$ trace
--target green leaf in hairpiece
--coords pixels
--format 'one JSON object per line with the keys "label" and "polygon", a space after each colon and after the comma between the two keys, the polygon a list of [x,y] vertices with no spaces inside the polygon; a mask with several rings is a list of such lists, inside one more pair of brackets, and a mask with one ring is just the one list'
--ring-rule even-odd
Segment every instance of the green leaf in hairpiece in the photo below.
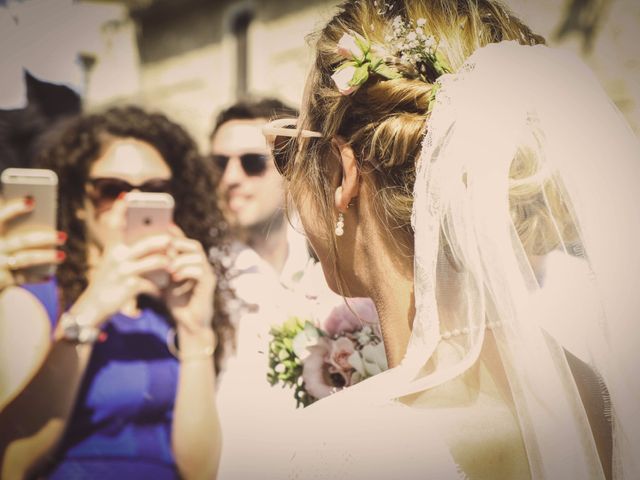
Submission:
{"label": "green leaf in hairpiece", "polygon": [[391,67],[383,63],[382,63],[376,68],[375,73],[387,79],[395,79],[403,77],[398,71]]}
{"label": "green leaf in hairpiece", "polygon": [[368,80],[369,76],[369,64],[364,64],[358,67],[357,67],[351,80],[349,85],[355,86],[359,86],[363,84]]}
{"label": "green leaf in hairpiece", "polygon": [[447,73],[451,73],[451,70],[446,60],[437,49],[435,52],[435,60],[433,64],[434,68],[440,76],[441,75]]}
{"label": "green leaf in hairpiece", "polygon": [[370,50],[370,42],[366,39],[360,35],[356,33],[354,33],[354,38],[356,43],[360,49],[362,53],[362,61],[365,61],[366,57]]}
{"label": "green leaf in hairpiece", "polygon": [[348,62],[344,62],[338,66],[335,70],[335,72],[338,72],[350,66],[357,67],[358,65],[358,63],[354,61],[346,61]]}

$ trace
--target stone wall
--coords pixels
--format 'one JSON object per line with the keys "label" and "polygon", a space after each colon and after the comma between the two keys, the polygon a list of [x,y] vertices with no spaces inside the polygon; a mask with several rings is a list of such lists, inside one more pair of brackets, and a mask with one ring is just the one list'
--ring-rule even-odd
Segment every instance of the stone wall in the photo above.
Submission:
{"label": "stone wall", "polygon": [[254,94],[277,96],[295,106],[299,105],[311,54],[304,37],[323,23],[334,8],[331,2],[323,2],[298,4],[264,0],[260,2],[208,2],[194,7],[194,11],[183,13],[183,18],[169,16],[158,19],[139,18],[140,78],[140,90],[133,95],[115,98],[93,106],[97,108],[113,102],[131,101],[151,109],[163,111],[182,124],[193,134],[203,151],[208,148],[208,135],[216,112],[235,101],[236,42],[231,26],[235,14],[247,7],[252,8],[255,16],[248,29],[248,90]]}
{"label": "stone wall", "polygon": [[[184,8],[161,11],[131,12],[138,26],[138,43],[141,61],[139,69],[140,87],[137,92],[93,104],[99,106],[115,101],[133,101],[149,108],[164,111],[189,129],[204,151],[208,146],[207,138],[215,112],[235,99],[236,42],[231,27],[235,15],[244,9],[252,9],[254,16],[248,31],[248,88],[254,93],[278,96],[294,104],[299,102],[311,53],[305,39],[306,35],[321,26],[331,14],[336,2],[318,0],[311,2],[284,2],[280,0],[252,0],[206,2],[195,0],[182,1]],[[536,31],[544,35],[551,45],[569,49],[581,56],[593,68],[611,97],[626,115],[636,132],[640,131],[640,3],[636,0],[507,0],[507,4]]]}

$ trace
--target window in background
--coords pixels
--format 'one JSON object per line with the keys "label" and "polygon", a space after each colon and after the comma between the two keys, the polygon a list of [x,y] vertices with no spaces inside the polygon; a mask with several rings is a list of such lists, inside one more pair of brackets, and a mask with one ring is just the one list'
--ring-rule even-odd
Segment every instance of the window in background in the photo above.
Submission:
{"label": "window in background", "polygon": [[246,96],[248,92],[248,66],[249,62],[248,55],[248,33],[249,27],[254,17],[254,12],[249,8],[241,10],[233,16],[231,25],[232,31],[235,38],[236,46],[236,76],[235,80],[236,86],[236,97],[240,99]]}

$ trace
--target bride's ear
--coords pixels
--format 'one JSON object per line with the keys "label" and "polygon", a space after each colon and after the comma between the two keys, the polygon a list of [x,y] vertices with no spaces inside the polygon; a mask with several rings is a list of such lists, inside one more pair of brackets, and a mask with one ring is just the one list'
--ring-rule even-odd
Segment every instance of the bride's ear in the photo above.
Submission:
{"label": "bride's ear", "polygon": [[340,212],[345,213],[352,200],[358,196],[360,180],[360,175],[357,164],[355,155],[351,146],[341,137],[337,136],[332,139],[332,143],[342,167],[342,176],[340,184],[336,190],[335,199],[335,207]]}

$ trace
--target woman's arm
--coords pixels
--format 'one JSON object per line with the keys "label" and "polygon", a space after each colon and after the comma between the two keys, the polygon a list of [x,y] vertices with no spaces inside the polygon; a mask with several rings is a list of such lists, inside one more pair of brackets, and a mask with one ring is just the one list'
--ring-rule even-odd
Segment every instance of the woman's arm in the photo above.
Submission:
{"label": "woman's arm", "polygon": [[[13,393],[0,410],[0,478],[24,479],[40,467],[50,458],[63,434],[74,404],[78,389],[92,349],[92,344],[75,344],[65,340],[56,332],[54,340],[50,341],[49,319],[41,304],[33,295],[22,289],[13,287],[4,291],[0,298],[0,307],[5,315],[1,322],[12,322],[11,335],[1,337],[2,347],[16,352],[10,362],[0,365],[4,378],[8,370],[19,364],[26,365],[33,370],[23,378],[22,387]],[[90,311],[81,304],[74,306],[73,312],[82,315],[91,315]],[[15,348],[18,342],[26,342],[36,345],[32,350]],[[46,337],[46,343],[41,340]]]}
{"label": "woman's arm", "polygon": [[[65,340],[61,321],[59,322],[50,345],[36,353],[36,358],[46,357],[37,371],[27,383],[0,412],[0,478],[22,479],[36,471],[50,458],[62,436],[69,420],[81,382],[93,348],[91,343],[81,343]],[[142,293],[155,292],[159,289],[144,277],[145,273],[160,269],[166,269],[169,262],[165,253],[169,242],[167,235],[147,238],[129,246],[117,244],[104,254],[102,261],[93,273],[87,288],[69,310],[69,314],[76,317],[84,325],[97,328],[127,303]],[[23,316],[12,292],[18,288],[10,287],[2,295],[3,309],[10,312],[4,322],[23,322],[24,328],[18,331],[20,335],[41,337],[44,333],[36,327],[49,321],[43,308],[38,315],[35,305],[40,302],[28,292],[23,292],[32,308]],[[32,365],[36,363],[28,352],[24,352],[24,358],[19,359]],[[10,345],[19,340],[15,336],[1,339],[3,344]],[[1,365],[0,369],[11,368],[11,365]]]}
{"label": "woman's arm", "polygon": [[0,410],[32,379],[47,355],[51,341],[51,328],[47,312],[42,305],[33,298],[32,294],[22,288],[8,287],[0,295]]}
{"label": "woman's arm", "polygon": [[213,355],[216,339],[210,323],[214,313],[213,301],[216,279],[205,253],[199,242],[185,238],[179,228],[173,227],[171,232],[175,237],[172,243],[173,260],[169,268],[172,280],[171,288],[167,291],[166,302],[177,324],[177,334],[180,346],[180,371],[174,411],[172,433],[172,445],[177,466],[183,478],[190,480],[216,478],[221,448],[221,432],[215,399],[215,373]]}
{"label": "woman's arm", "polygon": [[172,445],[177,465],[182,477],[188,480],[197,479],[215,479],[217,473],[221,448],[221,429],[216,406],[215,389],[216,374],[210,348],[214,342],[214,333],[209,329],[193,334],[185,328],[178,327],[181,355],[179,378],[173,417],[172,438]]}
{"label": "woman's arm", "polygon": [[14,233],[6,231],[5,224],[15,218],[30,212],[34,206],[33,201],[19,199],[6,202],[0,200],[0,478],[24,478],[33,466],[52,451],[61,436],[74,400],[81,374],[90,351],[90,346],[77,350],[66,342],[51,342],[51,326],[47,311],[36,297],[24,289],[17,287],[14,274],[32,266],[59,263],[64,257],[55,249],[64,243],[67,236],[52,229],[43,229]]}

